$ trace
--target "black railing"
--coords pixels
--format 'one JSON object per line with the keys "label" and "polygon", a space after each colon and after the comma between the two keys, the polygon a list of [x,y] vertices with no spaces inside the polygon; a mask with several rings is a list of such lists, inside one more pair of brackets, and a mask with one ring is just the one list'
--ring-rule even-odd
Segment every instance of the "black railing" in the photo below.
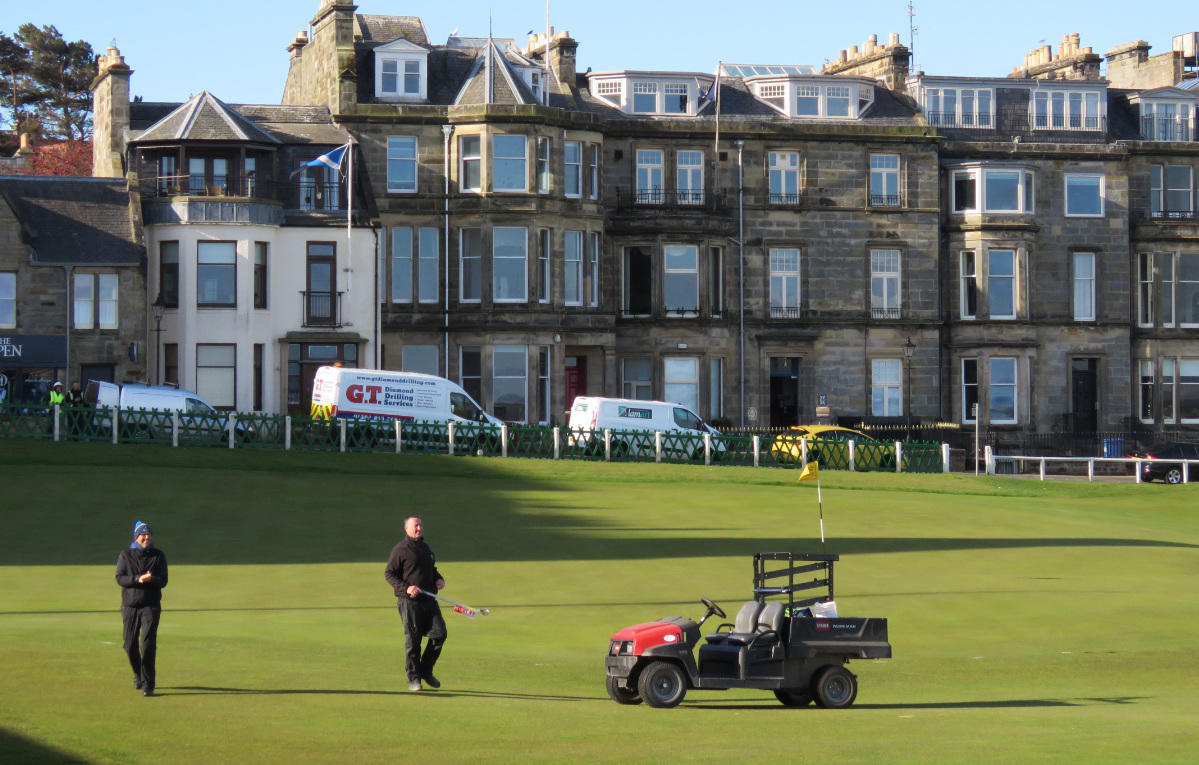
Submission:
{"label": "black railing", "polygon": [[617,207],[623,209],[649,208],[692,209],[707,211],[723,211],[726,207],[726,195],[722,192],[710,193],[686,190],[680,191],[653,188],[649,189],[617,189]]}
{"label": "black railing", "polygon": [[1199,213],[1193,210],[1181,211],[1171,211],[1158,210],[1150,212],[1149,218],[1153,220],[1176,220],[1193,221],[1199,219]]}
{"label": "black railing", "polygon": [[901,310],[897,307],[871,307],[871,317],[874,319],[897,319],[901,318]]}
{"label": "black railing", "polygon": [[275,198],[276,186],[273,182],[252,176],[239,177],[229,176],[217,176],[210,178],[202,176],[177,175],[143,178],[139,181],[141,197],[146,198],[181,196]]}
{"label": "black railing", "polygon": [[1142,140],[1163,141],[1191,141],[1195,139],[1192,118],[1164,118],[1152,116],[1147,116],[1141,118],[1141,136]]}
{"label": "black railing", "polygon": [[796,319],[801,317],[801,309],[797,307],[788,307],[770,306],[770,318]]}
{"label": "black railing", "polygon": [[1106,119],[1098,116],[1049,114],[1038,114],[1034,112],[1029,117],[1032,130],[1087,131],[1106,131]]}
{"label": "black railing", "polygon": [[930,125],[941,127],[990,130],[994,128],[994,122],[991,114],[958,114],[954,112],[926,112],[926,117]]}
{"label": "black railing", "polygon": [[341,305],[343,292],[319,291],[300,291],[303,303],[303,327],[339,327],[343,325]]}
{"label": "black railing", "polygon": [[785,205],[793,205],[800,204],[803,199],[803,195],[799,193],[781,193],[771,192],[769,195],[769,202],[772,204]]}
{"label": "black railing", "polygon": [[898,207],[901,203],[899,195],[870,194],[870,205],[873,207]]}

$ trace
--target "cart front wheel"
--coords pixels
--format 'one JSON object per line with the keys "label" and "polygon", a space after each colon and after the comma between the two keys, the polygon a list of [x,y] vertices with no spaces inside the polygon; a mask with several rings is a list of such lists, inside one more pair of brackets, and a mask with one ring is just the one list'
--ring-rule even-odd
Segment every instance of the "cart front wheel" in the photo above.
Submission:
{"label": "cart front wheel", "polygon": [[607,676],[605,683],[607,692],[611,699],[619,704],[630,705],[636,705],[642,703],[642,699],[638,694],[636,690],[629,689],[621,685],[618,678],[611,676]]}
{"label": "cart front wheel", "polygon": [[638,694],[650,707],[669,708],[677,706],[684,698],[686,691],[686,682],[681,668],[670,662],[658,661],[650,664],[642,671],[638,680]]}
{"label": "cart front wheel", "polygon": [[1169,484],[1180,484],[1182,481],[1182,472],[1180,468],[1176,467],[1171,467],[1165,474],[1165,482]]}
{"label": "cart front wheel", "polygon": [[792,707],[801,707],[808,706],[812,701],[812,696],[810,692],[806,690],[792,689],[775,689],[774,693],[776,697],[782,704]]}
{"label": "cart front wheel", "polygon": [[819,706],[825,708],[844,708],[850,706],[856,698],[857,690],[857,684],[856,677],[843,666],[830,666],[820,672],[813,684],[815,699]]}

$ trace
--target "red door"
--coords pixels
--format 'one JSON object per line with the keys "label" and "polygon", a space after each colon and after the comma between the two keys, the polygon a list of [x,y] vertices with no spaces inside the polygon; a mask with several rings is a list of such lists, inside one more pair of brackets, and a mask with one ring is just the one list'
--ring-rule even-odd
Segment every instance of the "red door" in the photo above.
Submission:
{"label": "red door", "polygon": [[569,411],[576,397],[586,395],[586,357],[576,356],[566,356],[565,361],[565,402]]}

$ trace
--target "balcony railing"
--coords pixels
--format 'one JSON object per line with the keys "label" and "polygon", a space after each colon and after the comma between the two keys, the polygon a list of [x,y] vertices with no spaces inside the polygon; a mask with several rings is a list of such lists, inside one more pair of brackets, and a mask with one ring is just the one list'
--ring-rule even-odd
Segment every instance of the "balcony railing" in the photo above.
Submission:
{"label": "balcony railing", "polygon": [[1152,220],[1175,220],[1190,221],[1199,220],[1199,213],[1193,210],[1179,211],[1154,210],[1150,212],[1148,217]]}
{"label": "balcony railing", "polygon": [[702,191],[683,190],[679,191],[655,188],[647,189],[636,189],[624,188],[617,190],[617,207],[624,209],[647,208],[664,208],[682,210],[691,209],[707,211],[723,211],[726,207],[726,197],[723,192],[709,193]]}
{"label": "balcony railing", "polygon": [[1194,131],[1191,118],[1163,118],[1151,116],[1141,118],[1141,140],[1185,142],[1194,140]]}
{"label": "balcony railing", "polygon": [[796,319],[801,318],[801,309],[798,307],[790,307],[770,306],[770,318],[781,319]]}
{"label": "balcony railing", "polygon": [[871,317],[874,319],[897,319],[901,318],[901,313],[899,307],[871,307]]}
{"label": "balcony railing", "polygon": [[770,204],[779,205],[799,205],[803,200],[803,195],[800,193],[788,193],[770,192],[769,197]]}
{"label": "balcony railing", "polygon": [[176,175],[142,178],[140,182],[140,192],[143,198],[182,196],[223,197],[256,197],[273,198],[276,189],[273,182],[252,176],[245,177],[217,176],[210,179],[202,176]]}
{"label": "balcony railing", "polygon": [[343,292],[319,291],[300,291],[303,303],[303,327],[339,327],[343,326],[341,305]]}
{"label": "balcony railing", "polygon": [[930,125],[941,127],[990,130],[994,128],[994,118],[990,113],[978,114],[958,114],[954,112],[926,112],[926,117]]}
{"label": "balcony railing", "polygon": [[890,195],[870,194],[870,206],[875,207],[899,207],[901,203],[900,195]]}
{"label": "balcony railing", "polygon": [[1034,112],[1029,115],[1030,124],[1033,130],[1097,132],[1106,131],[1107,126],[1105,117],[1080,115],[1040,114]]}

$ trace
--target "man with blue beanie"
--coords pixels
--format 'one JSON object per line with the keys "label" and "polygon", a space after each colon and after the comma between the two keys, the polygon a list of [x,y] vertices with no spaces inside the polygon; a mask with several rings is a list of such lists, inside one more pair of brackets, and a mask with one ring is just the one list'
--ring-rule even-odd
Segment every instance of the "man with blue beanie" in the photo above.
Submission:
{"label": "man with blue beanie", "polygon": [[151,527],[143,521],[136,521],[133,530],[133,542],[119,555],[116,567],[116,581],[122,588],[122,615],[124,626],[124,648],[134,674],[134,688],[142,691],[144,697],[154,696],[155,673],[156,636],[161,614],[161,590],[168,584],[167,562],[164,553],[153,545]]}

